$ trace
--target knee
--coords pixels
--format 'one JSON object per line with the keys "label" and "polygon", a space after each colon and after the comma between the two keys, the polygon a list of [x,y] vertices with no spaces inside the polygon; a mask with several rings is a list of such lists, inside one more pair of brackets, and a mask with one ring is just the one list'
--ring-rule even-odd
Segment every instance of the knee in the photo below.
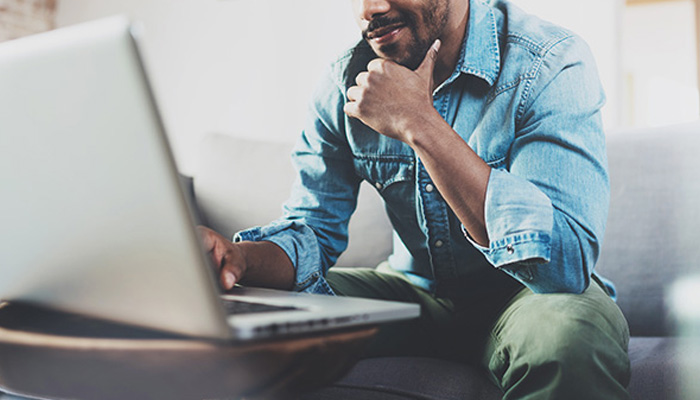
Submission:
{"label": "knee", "polygon": [[[542,304],[531,306],[528,311],[523,312],[512,321],[511,346],[518,353],[528,354],[533,361],[561,363],[565,365],[596,361],[591,359],[613,352],[617,356],[626,354],[628,338],[624,317],[614,310],[609,311],[604,308],[584,308],[579,305],[573,306],[565,304],[553,305],[550,300],[534,298],[534,301],[542,300]],[[567,297],[578,295],[557,295]]]}
{"label": "knee", "polygon": [[552,319],[550,323],[531,326],[528,330],[524,331],[522,339],[517,343],[520,347],[515,353],[525,355],[530,363],[557,365],[562,369],[568,366],[580,366],[594,361],[600,352],[606,353],[616,349],[621,349],[623,344],[613,339],[609,333],[597,326],[587,321],[575,317],[560,315]]}
{"label": "knee", "polygon": [[[583,395],[590,388],[600,388],[600,385],[609,385],[612,392],[624,393],[624,388],[629,380],[629,363],[627,355],[627,339],[624,333],[619,332],[619,326],[609,318],[598,319],[597,313],[581,312],[577,313],[567,307],[544,307],[532,307],[529,311],[520,313],[507,328],[511,332],[500,332],[500,345],[491,361],[491,370],[499,374],[504,388],[513,387],[518,382],[529,382],[528,387],[558,393]],[[605,377],[605,382],[599,382],[600,377]]]}

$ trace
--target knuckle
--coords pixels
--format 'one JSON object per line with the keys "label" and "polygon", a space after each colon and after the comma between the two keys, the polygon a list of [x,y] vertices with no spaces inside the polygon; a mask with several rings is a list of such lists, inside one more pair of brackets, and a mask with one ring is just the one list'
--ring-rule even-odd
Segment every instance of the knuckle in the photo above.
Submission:
{"label": "knuckle", "polygon": [[356,87],[351,87],[347,92],[347,96],[348,100],[353,101],[355,101],[357,97],[357,92]]}
{"label": "knuckle", "polygon": [[367,109],[366,104],[367,103],[363,102],[359,101],[361,102],[357,102],[355,107],[359,115],[365,113],[366,109]]}
{"label": "knuckle", "polygon": [[347,104],[344,108],[344,112],[350,117],[357,117],[358,114],[353,105]]}
{"label": "knuckle", "polygon": [[367,73],[367,78],[366,78],[368,83],[373,83],[377,80],[380,73],[380,71],[378,71],[374,70],[376,71],[371,71]]}
{"label": "knuckle", "polygon": [[344,107],[344,111],[347,115],[351,117],[355,117],[358,115],[355,104],[353,103],[346,103]]}
{"label": "knuckle", "polygon": [[361,102],[364,96],[365,92],[366,91],[362,88],[358,87],[354,87],[348,92],[348,96],[352,101],[357,102]]}
{"label": "knuckle", "polygon": [[355,80],[355,81],[357,84],[358,85],[362,85],[366,83],[368,79],[368,72],[362,72],[358,74]]}
{"label": "knuckle", "polygon": [[381,61],[380,59],[380,67],[382,72],[386,73],[391,72],[391,71],[395,66],[395,64],[387,60],[382,59]]}
{"label": "knuckle", "polygon": [[385,70],[386,66],[386,60],[379,58],[372,60],[368,65],[368,72],[375,71],[376,71],[380,72]]}

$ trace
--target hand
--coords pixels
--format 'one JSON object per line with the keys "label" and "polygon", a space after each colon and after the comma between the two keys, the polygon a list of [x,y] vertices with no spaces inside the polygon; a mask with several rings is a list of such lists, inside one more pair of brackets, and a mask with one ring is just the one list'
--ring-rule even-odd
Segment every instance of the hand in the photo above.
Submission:
{"label": "hand", "polygon": [[215,269],[214,274],[218,276],[223,287],[226,291],[230,289],[243,278],[247,270],[247,264],[241,247],[211,229],[199,225],[198,229],[204,248],[211,257],[212,264]]}
{"label": "hand", "polygon": [[433,104],[433,74],[440,45],[440,41],[436,40],[429,50],[420,66],[414,71],[389,60],[378,58],[371,61],[368,65],[368,70],[359,74],[356,78],[356,85],[347,90],[348,101],[344,107],[344,111],[348,116],[356,118],[383,135],[409,143],[408,128],[414,127],[431,113],[436,113]]}

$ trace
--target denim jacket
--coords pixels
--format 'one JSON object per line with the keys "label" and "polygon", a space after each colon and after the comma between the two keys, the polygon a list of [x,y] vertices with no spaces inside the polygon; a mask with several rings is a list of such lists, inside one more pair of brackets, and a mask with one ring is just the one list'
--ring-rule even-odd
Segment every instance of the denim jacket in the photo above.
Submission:
{"label": "denim jacket", "polygon": [[508,1],[471,0],[467,32],[454,74],[434,91],[434,108],[492,169],[486,193],[485,218],[490,244],[485,248],[473,242],[431,181],[422,162],[407,144],[384,136],[343,113],[347,89],[354,84],[355,77],[376,56],[363,41],[335,62],[316,90],[310,109],[310,119],[292,155],[298,176],[282,218],[268,225],[239,232],[233,240],[273,241],[286,252],[296,269],[296,290],[332,294],[324,275],[348,244],[348,221],[355,208],[360,182],[367,181],[381,194],[394,229],[394,252],[388,261],[393,268],[404,273],[413,283],[430,291],[450,295],[487,290],[508,284],[513,278],[537,293],[565,292],[580,293],[589,285],[605,229],[609,199],[609,187],[604,136],[600,113],[605,98],[590,50],[581,39],[569,31],[527,15]]}

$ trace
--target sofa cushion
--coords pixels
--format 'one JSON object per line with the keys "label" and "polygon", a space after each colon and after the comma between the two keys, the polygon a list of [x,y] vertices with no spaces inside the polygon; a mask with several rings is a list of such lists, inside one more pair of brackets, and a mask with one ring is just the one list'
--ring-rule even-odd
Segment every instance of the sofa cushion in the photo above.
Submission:
{"label": "sofa cushion", "polygon": [[[496,400],[501,398],[501,391],[487,379],[483,372],[473,367],[448,361],[426,358],[400,357],[387,357],[362,360],[342,379],[334,384],[301,396],[300,400],[322,400],[333,399],[356,400],[448,400],[459,399],[482,400]],[[682,339],[653,337],[631,338],[629,350],[632,374],[629,389],[632,398],[639,400],[652,400],[663,399],[670,400],[689,398],[683,394],[683,386],[679,380],[677,368],[678,360],[684,351]],[[25,398],[11,396],[0,392],[0,400],[21,400]]]}
{"label": "sofa cushion", "polygon": [[[284,142],[267,142],[220,134],[210,134],[205,136],[200,146],[193,176],[193,183],[197,204],[202,214],[203,223],[228,238],[240,230],[269,223],[282,215],[282,205],[288,196],[295,176],[290,157],[293,144]],[[376,190],[367,184],[362,184],[357,209],[350,221],[349,248],[338,261],[336,265],[348,267],[374,267],[387,258],[392,248],[392,229]]]}
{"label": "sofa cushion", "polygon": [[666,337],[635,337],[630,340],[629,351],[631,366],[631,379],[629,389],[632,399],[664,399],[669,400],[690,398],[682,394],[683,388],[680,384],[678,371],[679,361],[684,350],[688,348],[687,343],[683,343],[682,339]]}
{"label": "sofa cushion", "polygon": [[607,228],[600,258],[597,269],[602,275],[613,280],[618,290],[618,302],[629,321],[631,333],[636,336],[657,336],[669,333],[664,299],[670,286],[677,278],[698,270],[700,259],[700,247],[696,241],[700,218],[700,123],[616,133],[608,136],[608,151],[611,182],[611,202]]}
{"label": "sofa cushion", "polygon": [[340,399],[351,400],[395,399],[456,400],[468,399],[479,400],[501,399],[501,390],[488,380],[483,371],[470,366],[454,362],[429,358],[409,357],[385,357],[361,360],[340,382],[301,397],[302,400]]}
{"label": "sofa cushion", "polygon": [[[305,395],[302,400],[340,399],[353,400],[394,399],[398,400],[421,399],[450,400],[454,399],[493,400],[501,399],[502,393],[486,376],[484,371],[474,367],[448,361],[427,358],[407,357],[386,357],[361,360],[344,378],[332,385]],[[677,371],[678,359],[684,348],[680,339],[663,337],[640,337],[631,339],[629,349],[632,374],[629,389],[632,398],[640,400],[683,399],[682,387],[679,383]]]}

